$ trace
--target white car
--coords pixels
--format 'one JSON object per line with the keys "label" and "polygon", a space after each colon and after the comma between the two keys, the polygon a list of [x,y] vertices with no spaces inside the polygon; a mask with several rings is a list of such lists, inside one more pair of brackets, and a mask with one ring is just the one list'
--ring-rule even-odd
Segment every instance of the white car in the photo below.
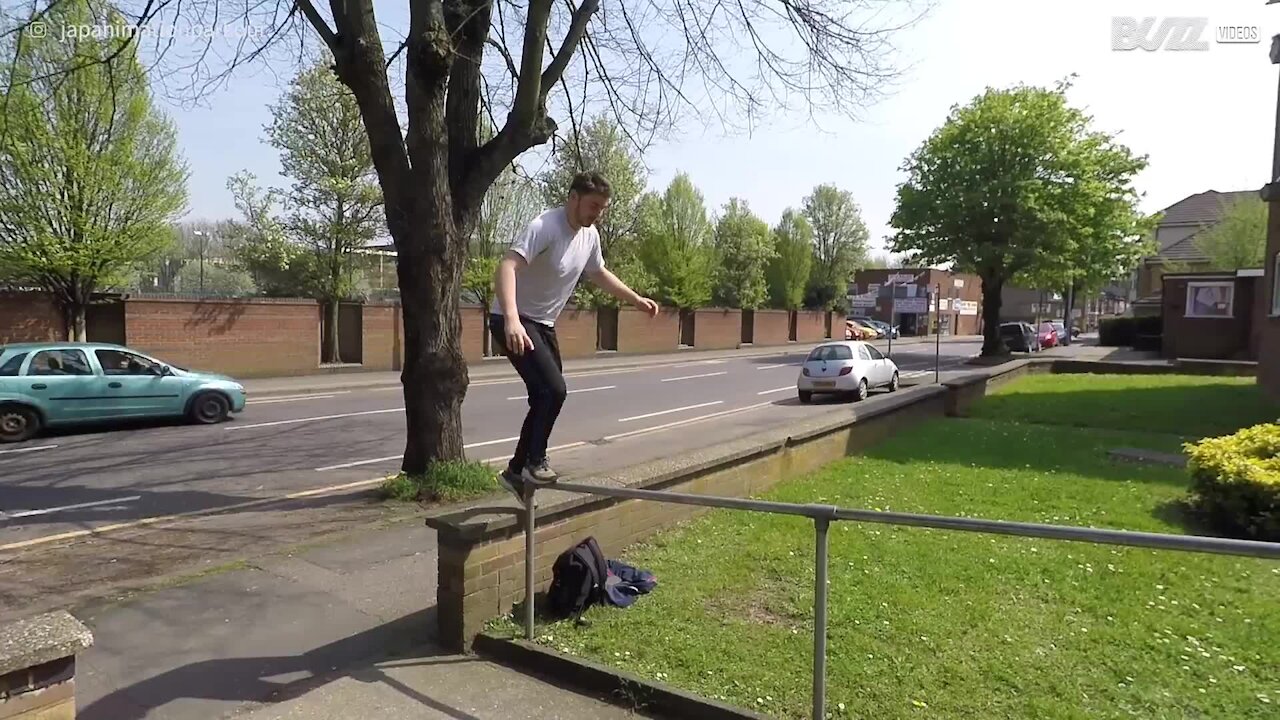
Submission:
{"label": "white car", "polygon": [[804,362],[797,383],[798,399],[804,403],[810,402],[814,393],[827,393],[849,395],[859,401],[865,399],[872,388],[886,387],[891,392],[899,390],[900,384],[899,370],[894,361],[884,356],[879,350],[869,343],[861,341],[839,341],[822,344],[814,348]]}

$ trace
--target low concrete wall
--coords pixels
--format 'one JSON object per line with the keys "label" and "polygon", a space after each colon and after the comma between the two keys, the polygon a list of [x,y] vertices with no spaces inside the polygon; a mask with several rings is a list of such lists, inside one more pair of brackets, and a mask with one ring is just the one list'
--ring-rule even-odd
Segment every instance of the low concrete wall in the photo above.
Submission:
{"label": "low concrete wall", "polygon": [[[624,476],[584,481],[621,486],[736,497],[744,497],[767,490],[782,480],[808,473],[869,446],[926,419],[943,417],[946,390],[935,385],[904,389],[897,396],[854,411],[839,407],[800,426],[773,430],[702,452],[631,468]],[[508,501],[506,513],[495,513],[490,506],[429,517],[426,523],[437,530],[439,549],[438,572],[438,641],[453,651],[467,652],[487,621],[510,611],[524,596],[524,534],[516,503]],[[549,585],[552,565],[559,554],[586,536],[595,536],[607,552],[615,553],[663,529],[706,512],[705,508],[596,497],[547,490],[539,492],[535,536],[535,579],[540,593]]]}
{"label": "low concrete wall", "polygon": [[65,611],[57,611],[0,627],[0,720],[73,720],[76,716],[75,687],[76,655],[93,644],[90,630]]}

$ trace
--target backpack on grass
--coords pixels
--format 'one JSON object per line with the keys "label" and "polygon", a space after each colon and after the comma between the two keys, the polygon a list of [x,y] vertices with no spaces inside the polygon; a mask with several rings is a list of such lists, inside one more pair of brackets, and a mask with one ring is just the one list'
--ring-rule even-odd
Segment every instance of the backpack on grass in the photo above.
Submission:
{"label": "backpack on grass", "polygon": [[606,604],[605,588],[608,575],[607,561],[594,537],[588,537],[560,554],[553,566],[553,578],[547,594],[547,606],[550,613],[556,619],[573,617],[577,623],[582,624],[581,616],[592,604]]}

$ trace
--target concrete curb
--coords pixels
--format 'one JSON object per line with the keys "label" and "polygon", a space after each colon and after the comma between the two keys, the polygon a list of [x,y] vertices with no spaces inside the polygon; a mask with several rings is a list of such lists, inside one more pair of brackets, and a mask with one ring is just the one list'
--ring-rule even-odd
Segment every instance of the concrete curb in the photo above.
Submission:
{"label": "concrete curb", "polygon": [[487,634],[476,637],[474,648],[478,653],[517,668],[523,672],[555,680],[559,683],[606,696],[616,704],[646,713],[658,713],[661,717],[692,718],[699,720],[769,720],[769,716],[709,699],[590,661],[568,655],[525,641]]}

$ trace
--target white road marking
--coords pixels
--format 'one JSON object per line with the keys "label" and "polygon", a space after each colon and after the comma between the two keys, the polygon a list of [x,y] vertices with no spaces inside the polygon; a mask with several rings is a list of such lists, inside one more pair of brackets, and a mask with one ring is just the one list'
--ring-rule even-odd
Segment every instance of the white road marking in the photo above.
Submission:
{"label": "white road marking", "polygon": [[679,412],[706,407],[723,404],[723,400],[720,400],[676,408],[619,419],[619,422],[627,422]]}
{"label": "white road marking", "polygon": [[245,425],[232,425],[224,428],[229,431],[277,426],[300,423],[369,415],[391,413],[404,411],[403,407],[387,409],[309,417]]}
{"label": "white road marking", "polygon": [[713,359],[709,360],[697,361],[672,365],[669,367],[676,368],[691,367],[696,366],[709,365],[724,364],[726,361],[722,359]]}
{"label": "white road marking", "polygon": [[58,447],[58,445],[44,445],[41,446],[22,448],[7,450],[0,450],[0,455],[11,454],[17,454],[34,452],[54,449]]}
{"label": "white road marking", "polygon": [[760,366],[755,369],[759,370],[766,370],[779,368],[784,367],[792,366],[796,363],[781,363],[777,364],[772,364]]}
{"label": "white road marking", "polygon": [[248,400],[245,405],[272,404],[334,398],[337,394],[345,394],[345,391],[326,394],[319,394],[290,396],[274,397],[257,400]]}
{"label": "white road marking", "polygon": [[[396,455],[351,462],[316,468],[315,471],[322,472],[380,463],[403,459],[403,453]],[[519,441],[518,437],[506,438],[463,445],[464,449],[468,449],[510,442]]]}
{"label": "white road marking", "polygon": [[728,371],[723,371],[719,372],[685,376],[672,378],[662,379],[661,382],[670,382],[684,380],[726,375]]}
{"label": "white road marking", "polygon": [[[601,386],[599,387],[587,388],[571,390],[566,391],[570,394],[596,391],[614,389],[618,386]],[[506,400],[524,400],[528,398],[527,394],[526,395],[509,397]]]}
{"label": "white road marking", "polygon": [[773,402],[764,402],[753,405],[673,422],[662,425],[644,428],[610,436],[606,436],[603,440],[610,441],[695,423],[711,419],[745,412],[773,405]]}
{"label": "white road marking", "polygon": [[[587,446],[588,442],[576,442],[547,448],[548,454],[552,453],[565,451],[581,447]],[[505,455],[487,459],[480,461],[483,463],[490,463],[505,462],[511,460],[511,455]]]}
{"label": "white road marking", "polygon": [[107,505],[116,505],[133,502],[141,499],[141,496],[130,496],[114,499],[88,502],[58,507],[4,513],[3,516],[9,518],[18,518],[53,514],[58,512]]}
{"label": "white road marking", "polygon": [[787,391],[796,389],[794,385],[791,385],[783,387],[758,392],[757,395],[764,395],[771,394],[779,392]]}

